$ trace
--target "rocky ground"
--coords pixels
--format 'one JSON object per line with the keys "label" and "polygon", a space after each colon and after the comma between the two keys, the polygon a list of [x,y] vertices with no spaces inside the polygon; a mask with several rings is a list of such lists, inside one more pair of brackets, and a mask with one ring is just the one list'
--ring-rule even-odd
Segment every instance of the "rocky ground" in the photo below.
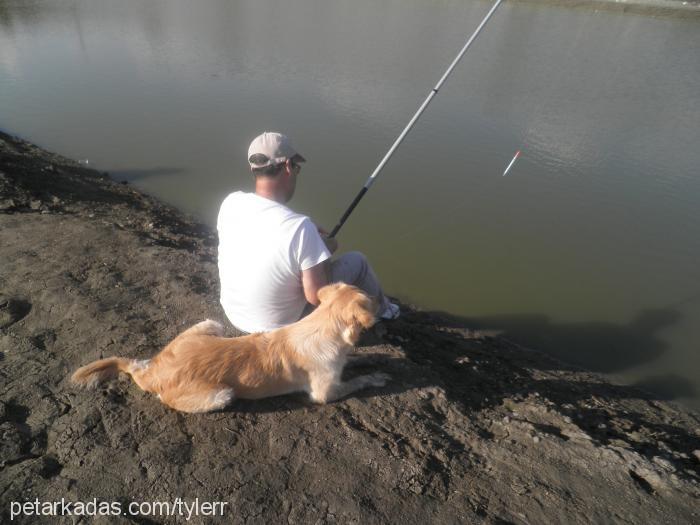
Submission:
{"label": "rocky ground", "polygon": [[[612,385],[601,378],[472,328],[460,319],[403,306],[404,316],[369,333],[357,353],[367,356],[365,363],[346,372],[350,375],[377,369],[392,375],[390,384],[327,406],[313,406],[302,394],[259,401],[239,401],[223,412],[195,416],[173,412],[126,380],[117,381],[98,390],[78,391],[67,380],[74,368],[99,357],[114,355],[146,358],[156,352],[182,329],[207,317],[225,320],[217,301],[216,233],[151,198],[73,162],[0,133],[0,510],[4,523],[66,522],[153,523],[185,522],[186,516],[135,515],[127,512],[129,502],[210,501],[227,501],[224,518],[191,516],[190,522],[313,523],[698,523],[700,476],[700,428],[698,416],[633,388]],[[11,516],[13,502],[50,502],[63,500],[74,502],[113,502],[121,505],[122,516],[108,518]]]}

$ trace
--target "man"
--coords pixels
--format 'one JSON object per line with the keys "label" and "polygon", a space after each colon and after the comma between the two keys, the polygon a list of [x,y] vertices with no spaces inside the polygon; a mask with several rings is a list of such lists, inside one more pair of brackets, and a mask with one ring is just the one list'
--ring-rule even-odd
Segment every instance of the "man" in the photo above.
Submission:
{"label": "man", "polygon": [[389,302],[383,294],[377,279],[363,254],[356,252],[347,253],[331,262],[331,254],[337,250],[337,242],[327,236],[325,231],[316,227],[308,217],[294,212],[284,205],[293,197],[297,177],[305,160],[293,147],[286,136],[278,133],[266,132],[252,140],[247,156],[255,181],[255,193],[233,192],[221,204],[217,225],[219,236],[219,270],[221,286],[221,304],[230,321],[240,330],[251,333],[269,331],[294,322],[301,318],[309,305],[319,305],[318,290],[330,282],[344,282],[355,285],[380,301],[380,317],[391,319],[398,317],[399,307]]}

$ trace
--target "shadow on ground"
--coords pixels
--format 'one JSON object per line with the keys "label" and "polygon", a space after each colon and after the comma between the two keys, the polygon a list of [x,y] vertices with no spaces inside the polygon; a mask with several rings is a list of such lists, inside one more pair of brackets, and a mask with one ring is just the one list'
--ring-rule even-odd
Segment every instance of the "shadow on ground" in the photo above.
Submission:
{"label": "shadow on ground", "polygon": [[605,373],[620,372],[656,359],[668,350],[668,345],[659,336],[660,331],[676,324],[681,318],[681,314],[675,309],[657,309],[641,311],[632,322],[622,325],[607,322],[553,323],[545,315],[500,316],[466,319],[439,312],[440,316],[450,320],[450,324],[455,327],[469,326],[473,329],[498,331],[500,336],[526,347],[538,350],[563,361],[575,363],[588,370]]}
{"label": "shadow on ground", "polygon": [[[567,355],[562,348],[572,351],[572,344],[583,357],[580,364],[601,371],[618,370],[657,358],[667,347],[658,337],[658,331],[677,321],[679,316],[674,310],[658,310],[643,312],[630,325],[622,326],[604,323],[554,325],[543,316],[523,317],[504,317],[472,320],[438,312],[417,312],[406,309],[401,318],[388,326],[387,338],[401,346],[407,358],[435,372],[431,379],[445,390],[446,396],[468,414],[506,407],[534,396],[547,401],[555,409],[569,416],[580,429],[601,445],[614,444],[634,448],[650,459],[667,455],[669,449],[682,451],[690,458],[682,462],[685,468],[696,469],[691,454],[700,447],[700,436],[675,425],[672,413],[660,419],[657,410],[663,406],[656,401],[667,400],[677,394],[695,395],[690,383],[674,377],[659,377],[639,385],[650,389],[609,384],[597,375],[561,361],[556,357]],[[499,337],[489,336],[487,330],[501,330]],[[409,387],[422,387],[427,382],[419,380]],[[391,364],[384,370],[392,373]]]}
{"label": "shadow on ground", "polygon": [[[631,386],[613,385],[583,368],[604,372],[619,371],[657,358],[668,349],[657,333],[678,321],[680,315],[673,309],[640,312],[633,322],[621,326],[610,323],[550,323],[545,316],[505,316],[494,318],[467,319],[441,312],[421,312],[404,307],[402,317],[384,325],[383,340],[402,351],[406,360],[394,354],[373,351],[382,347],[382,338],[372,331],[362,339],[359,354],[365,358],[346,369],[345,377],[381,370],[393,378],[384,388],[357,392],[350,397],[366,398],[432,387],[441,387],[447,396],[465,415],[504,411],[520,402],[535,398],[543,399],[565,415],[597,444],[630,447],[650,459],[668,456],[669,450],[681,451],[688,457],[680,462],[681,469],[695,469],[693,451],[700,448],[700,437],[675,424],[671,412],[664,421],[658,415],[662,404],[656,402],[695,394],[689,380],[673,376],[657,376]],[[237,401],[230,411],[254,414],[304,409],[313,405],[305,394],[252,401]],[[534,425],[538,431],[563,438],[560,428]],[[580,366],[560,361],[570,352],[581,356]],[[488,437],[488,428],[482,428],[481,433]]]}

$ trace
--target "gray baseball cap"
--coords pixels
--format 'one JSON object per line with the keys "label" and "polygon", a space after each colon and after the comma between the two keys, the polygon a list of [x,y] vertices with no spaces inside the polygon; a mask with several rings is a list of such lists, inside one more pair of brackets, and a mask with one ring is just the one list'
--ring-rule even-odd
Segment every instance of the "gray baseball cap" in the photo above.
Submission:
{"label": "gray baseball cap", "polygon": [[[276,132],[264,132],[253,140],[250,145],[248,151],[248,160],[251,168],[262,168],[282,163],[293,158],[298,162],[305,162],[306,159],[299,154],[292,146],[287,136]],[[257,162],[253,162],[253,157],[258,157],[254,159]]]}

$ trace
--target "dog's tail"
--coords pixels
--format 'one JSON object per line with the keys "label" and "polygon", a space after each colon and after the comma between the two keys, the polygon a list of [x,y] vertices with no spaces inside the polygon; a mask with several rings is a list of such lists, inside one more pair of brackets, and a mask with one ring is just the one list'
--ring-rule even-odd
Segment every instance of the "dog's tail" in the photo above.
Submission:
{"label": "dog's tail", "polygon": [[75,384],[88,387],[93,387],[100,383],[117,376],[120,371],[131,374],[133,365],[136,360],[125,358],[111,357],[92,362],[76,370],[70,380]]}

